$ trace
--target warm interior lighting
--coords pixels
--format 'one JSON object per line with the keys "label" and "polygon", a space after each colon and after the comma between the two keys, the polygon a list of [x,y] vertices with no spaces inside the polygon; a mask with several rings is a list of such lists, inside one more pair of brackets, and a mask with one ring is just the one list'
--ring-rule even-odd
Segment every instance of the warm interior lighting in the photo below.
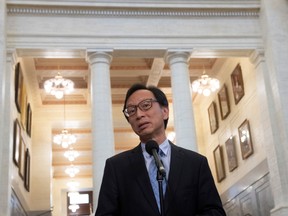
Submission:
{"label": "warm interior lighting", "polygon": [[77,196],[76,194],[69,197],[70,198],[69,201],[70,199],[70,204],[88,204],[89,202],[89,194],[87,193],[83,193],[85,194],[81,193],[80,195],[80,192]]}
{"label": "warm interior lighting", "polygon": [[[76,141],[76,136],[71,133],[66,129],[64,128],[61,132],[60,134],[57,134],[53,136],[53,142],[56,144],[60,145],[64,148],[66,148],[71,145],[75,143]],[[66,124],[66,117],[65,100],[65,96],[63,100],[64,110],[64,124]]]}
{"label": "warm interior lighting", "polygon": [[69,161],[74,161],[76,157],[80,156],[79,155],[78,151],[77,151],[73,149],[68,149],[70,150],[65,151],[64,155],[67,159],[68,158]]}
{"label": "warm interior lighting", "polygon": [[76,142],[76,138],[74,134],[69,133],[67,129],[63,129],[60,134],[56,134],[53,138],[53,142],[57,144],[63,146],[61,147],[66,148],[72,144],[74,144]]}
{"label": "warm interior lighting", "polygon": [[60,74],[59,72],[55,77],[45,81],[44,84],[44,88],[46,92],[51,94],[55,96],[58,100],[59,99],[63,98],[64,94],[69,94],[74,88],[74,82],[71,80],[63,78]]}
{"label": "warm interior lighting", "polygon": [[199,79],[198,79],[192,82],[192,89],[193,91],[198,93],[199,94],[203,94],[204,96],[208,96],[213,92],[220,88],[220,83],[218,79],[209,77],[209,76],[205,74],[205,68],[203,74]]}
{"label": "warm interior lighting", "polygon": [[65,169],[65,173],[69,175],[72,179],[73,176],[74,178],[76,174],[79,173],[79,169],[78,168],[73,166],[72,164],[71,166]]}
{"label": "warm interior lighting", "polygon": [[69,207],[69,211],[70,209],[73,213],[74,212],[78,211],[76,210],[79,209],[79,205],[73,204],[74,205],[69,205],[68,209]]}

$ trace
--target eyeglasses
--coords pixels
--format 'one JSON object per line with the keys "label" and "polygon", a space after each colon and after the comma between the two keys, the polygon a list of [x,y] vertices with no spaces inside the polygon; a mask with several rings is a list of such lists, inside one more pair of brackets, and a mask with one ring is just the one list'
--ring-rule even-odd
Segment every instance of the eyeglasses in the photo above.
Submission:
{"label": "eyeglasses", "polygon": [[159,102],[155,99],[146,99],[144,100],[137,104],[139,105],[131,105],[127,107],[123,110],[123,112],[126,117],[130,117],[136,114],[137,110],[137,108],[138,106],[141,111],[146,111],[150,109],[152,107],[152,103],[155,102]]}

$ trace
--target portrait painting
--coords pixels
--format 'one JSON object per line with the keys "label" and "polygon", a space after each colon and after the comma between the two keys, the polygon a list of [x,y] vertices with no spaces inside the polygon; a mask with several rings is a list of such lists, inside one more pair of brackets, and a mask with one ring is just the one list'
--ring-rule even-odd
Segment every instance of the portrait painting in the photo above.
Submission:
{"label": "portrait painting", "polygon": [[242,70],[240,64],[238,64],[232,73],[231,76],[232,87],[233,93],[235,104],[238,104],[240,100],[241,100],[245,93],[244,90],[244,83],[242,74]]}
{"label": "portrait painting", "polygon": [[223,157],[222,150],[222,148],[219,144],[214,150],[213,152],[215,165],[217,177],[217,181],[220,182],[225,178],[225,173]]}
{"label": "portrait painting", "polygon": [[210,127],[211,134],[215,133],[217,130],[219,126],[218,123],[217,109],[216,104],[215,102],[212,102],[209,107],[208,110],[209,123]]}
{"label": "portrait painting", "polygon": [[246,118],[245,121],[240,125],[238,129],[240,145],[241,147],[242,158],[245,159],[249,157],[249,156],[253,154],[253,147],[251,135],[250,129],[250,125],[248,120]]}

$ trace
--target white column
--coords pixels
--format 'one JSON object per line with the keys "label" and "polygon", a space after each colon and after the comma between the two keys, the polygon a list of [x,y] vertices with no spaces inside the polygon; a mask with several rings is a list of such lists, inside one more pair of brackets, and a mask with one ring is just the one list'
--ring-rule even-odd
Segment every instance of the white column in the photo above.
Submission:
{"label": "white column", "polygon": [[114,155],[115,154],[114,141],[112,110],[111,88],[110,79],[110,65],[112,58],[110,50],[98,51],[100,50],[87,50],[87,59],[90,65],[91,75],[91,98],[92,120],[92,147],[93,151],[92,155],[93,159],[93,171],[94,205],[96,205],[98,201],[98,196],[103,174],[106,159]]}
{"label": "white column", "polygon": [[15,62],[13,51],[7,53],[6,46],[6,1],[0,1],[0,174],[0,207],[1,215],[6,216],[11,215],[10,209],[11,201],[11,172],[13,161],[12,163],[13,135],[13,123],[12,114],[11,110],[14,110],[12,106],[14,101],[13,88],[14,85],[10,84],[15,82],[13,82],[13,66]]}
{"label": "white column", "polygon": [[173,97],[174,120],[176,137],[176,141],[177,145],[181,146],[194,151],[198,151],[194,120],[194,115],[193,111],[191,90],[188,66],[188,61],[190,57],[190,52],[169,52],[168,50],[165,60],[169,64],[171,72],[172,98]]}
{"label": "white column", "polygon": [[[13,51],[7,53],[7,56],[2,56],[3,53],[1,51],[1,59],[5,60],[7,61],[1,61],[0,65],[2,65],[0,70],[1,80],[1,105],[1,112],[0,117],[1,121],[0,128],[0,165],[0,198],[1,196],[0,203],[1,215],[10,215],[11,187],[11,182],[13,177],[11,176],[12,172],[12,167],[13,163],[12,159],[13,145],[13,114],[12,110],[15,110],[14,106],[14,85],[10,85],[14,82],[14,78],[13,73],[16,60]],[[5,52],[6,48],[2,47]]]}
{"label": "white column", "polygon": [[288,52],[288,26],[286,22],[288,19],[288,7],[287,0],[279,0],[276,2],[268,0],[261,0],[261,14],[260,18],[263,40],[264,38],[264,48],[267,66],[267,69],[263,71],[265,83],[267,90],[268,104],[268,108],[271,124],[273,142],[267,155],[268,159],[271,176],[271,186],[275,205],[271,212],[271,215],[276,216],[284,216],[288,215],[288,171],[287,167],[288,163],[288,150],[287,146],[288,136],[288,99],[287,101],[288,90],[287,86],[288,80],[287,66]]}

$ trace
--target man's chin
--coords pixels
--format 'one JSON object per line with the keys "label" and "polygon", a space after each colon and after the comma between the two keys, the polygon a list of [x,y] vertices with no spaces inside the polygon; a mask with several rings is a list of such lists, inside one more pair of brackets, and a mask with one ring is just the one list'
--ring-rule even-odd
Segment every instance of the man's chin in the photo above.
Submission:
{"label": "man's chin", "polygon": [[138,136],[140,137],[141,141],[147,141],[151,139],[152,139],[152,137],[151,133],[139,133]]}

